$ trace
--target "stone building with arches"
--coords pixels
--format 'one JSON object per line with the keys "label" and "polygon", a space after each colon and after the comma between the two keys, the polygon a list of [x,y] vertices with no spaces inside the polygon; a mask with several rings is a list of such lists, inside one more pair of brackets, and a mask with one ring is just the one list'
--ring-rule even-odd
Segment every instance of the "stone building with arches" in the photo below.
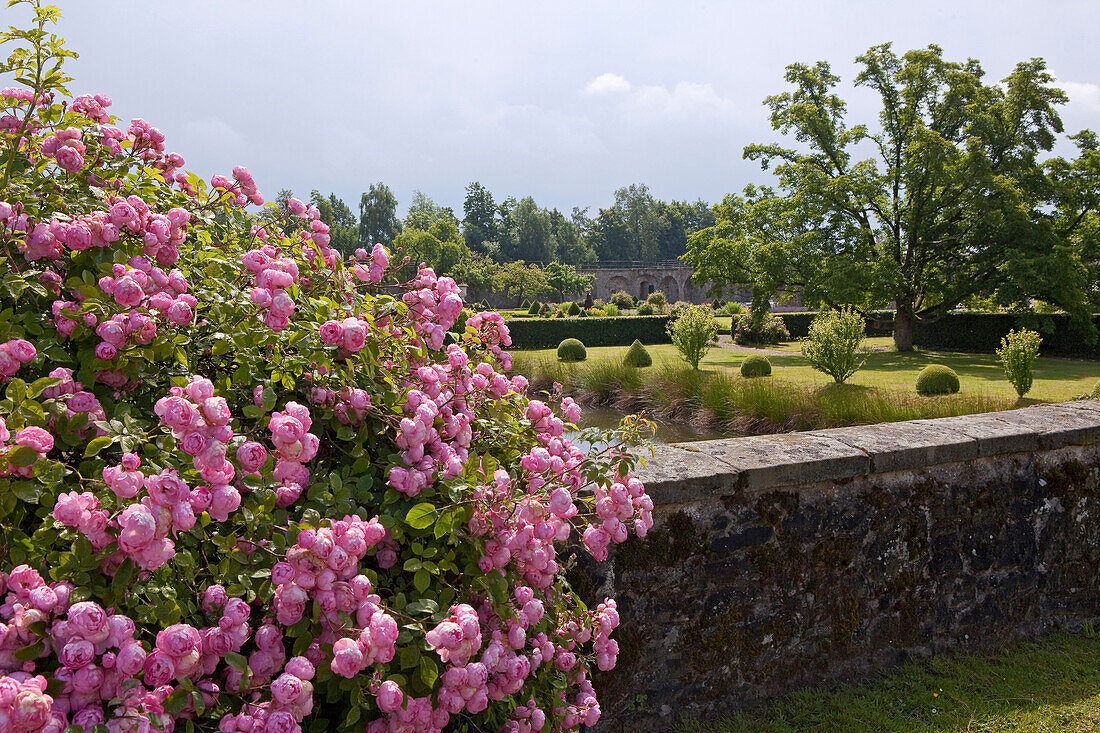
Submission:
{"label": "stone building with arches", "polygon": [[[690,282],[694,269],[679,263],[658,263],[651,265],[632,264],[622,266],[603,266],[579,269],[580,273],[593,275],[595,279],[591,292],[593,298],[607,300],[614,292],[623,291],[643,300],[656,291],[663,292],[669,302],[684,301],[692,303],[702,303],[713,299],[708,293],[709,287]],[[751,288],[727,288],[722,295],[723,299],[747,302],[751,300]]]}

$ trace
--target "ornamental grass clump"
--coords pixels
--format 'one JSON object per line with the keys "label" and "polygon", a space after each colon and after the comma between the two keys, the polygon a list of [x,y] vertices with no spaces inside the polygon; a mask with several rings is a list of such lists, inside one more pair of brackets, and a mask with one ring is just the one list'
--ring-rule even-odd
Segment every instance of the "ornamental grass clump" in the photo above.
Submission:
{"label": "ornamental grass clump", "polygon": [[1021,398],[1030,390],[1033,382],[1033,362],[1038,355],[1042,339],[1040,335],[1036,332],[1025,329],[1019,331],[1011,330],[1002,338],[1001,345],[996,351],[997,355],[1001,362],[1006,377]]}
{"label": "ornamental grass clump", "polygon": [[0,730],[55,733],[71,727],[116,731],[185,730],[264,733],[333,729],[384,731],[578,730],[601,717],[590,674],[616,665],[618,612],[612,598],[585,607],[563,577],[564,558],[579,549],[605,560],[610,546],[651,528],[653,506],[620,439],[585,455],[570,439],[581,410],[568,396],[550,404],[527,397],[527,379],[508,375],[510,332],[497,312],[472,312],[460,333],[447,335],[464,307],[456,283],[421,264],[410,282],[396,282],[385,246],[340,255],[317,209],[296,199],[268,204],[245,167],[205,180],[184,172],[164,133],[140,118],[117,126],[106,95],[69,97],[59,65],[68,53],[49,31],[57,10],[30,1],[35,28],[0,35],[18,48],[2,70],[36,85],[0,90],[0,167],[0,448]]}
{"label": "ornamental grass clump", "polygon": [[864,364],[866,351],[861,347],[865,337],[865,321],[859,313],[848,307],[841,310],[822,311],[810,324],[808,335],[802,342],[802,354],[813,368],[832,377],[836,383],[844,383]]}
{"label": "ornamental grass clump", "polygon": [[718,332],[718,324],[709,308],[703,305],[695,305],[683,310],[669,322],[667,329],[673,343],[684,359],[696,370],[700,361],[711,347],[711,342]]}
{"label": "ornamental grass clump", "polygon": [[917,393],[923,396],[944,395],[957,393],[960,388],[960,382],[957,373],[948,367],[937,364],[931,364],[922,369],[917,376],[915,386]]}

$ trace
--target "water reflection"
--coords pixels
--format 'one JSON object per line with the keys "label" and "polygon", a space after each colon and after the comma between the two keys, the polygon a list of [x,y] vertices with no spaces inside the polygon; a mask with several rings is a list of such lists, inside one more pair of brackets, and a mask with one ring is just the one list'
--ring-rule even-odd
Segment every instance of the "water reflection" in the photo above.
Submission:
{"label": "water reflection", "polygon": [[[654,443],[672,443],[714,439],[726,436],[717,432],[699,429],[686,424],[659,420],[653,420],[657,426],[657,432],[653,439]],[[624,414],[611,408],[595,407],[585,407],[581,414],[580,429],[596,427],[606,429],[617,428]],[[568,436],[586,453],[593,448],[595,444],[579,438],[575,433]],[[604,447],[601,443],[595,447]]]}

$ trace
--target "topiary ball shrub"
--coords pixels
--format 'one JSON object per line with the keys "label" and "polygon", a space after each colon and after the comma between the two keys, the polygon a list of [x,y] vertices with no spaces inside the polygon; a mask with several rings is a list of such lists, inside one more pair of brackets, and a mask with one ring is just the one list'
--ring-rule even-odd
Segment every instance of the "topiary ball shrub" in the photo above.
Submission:
{"label": "topiary ball shrub", "polygon": [[570,302],[565,308],[565,312],[570,316],[578,316],[581,312],[581,307],[575,302]]}
{"label": "topiary ball shrub", "polygon": [[932,364],[921,370],[916,379],[916,391],[923,396],[954,394],[960,390],[960,382],[956,373],[948,367],[937,364]]}
{"label": "topiary ball shrub", "polygon": [[650,315],[654,315],[656,309],[652,304],[645,302],[639,305],[637,309],[637,315],[641,315],[645,316]]}
{"label": "topiary ball shrub", "polygon": [[740,372],[743,378],[752,378],[770,376],[772,372],[772,367],[770,362],[765,355],[749,355],[742,363],[740,367]]}
{"label": "topiary ball shrub", "polygon": [[557,350],[557,356],[561,361],[570,362],[578,362],[586,360],[587,355],[585,346],[579,339],[573,338],[567,338],[560,343]]}
{"label": "topiary ball shrub", "polygon": [[628,366],[642,368],[652,366],[652,357],[644,346],[639,340],[635,339],[629,348],[624,358],[624,364]]}

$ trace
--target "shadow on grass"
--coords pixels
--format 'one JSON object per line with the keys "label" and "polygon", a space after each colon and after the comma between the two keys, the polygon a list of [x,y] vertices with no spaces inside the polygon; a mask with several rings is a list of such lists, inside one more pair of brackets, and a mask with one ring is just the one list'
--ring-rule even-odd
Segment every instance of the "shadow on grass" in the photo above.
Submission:
{"label": "shadow on grass", "polygon": [[934,658],[908,664],[896,672],[865,685],[800,692],[773,703],[761,710],[717,720],[687,722],[678,728],[679,733],[789,733],[797,731],[842,731],[856,733],[895,731],[942,733],[968,731],[1062,731],[1075,733],[1100,730],[1100,639],[1060,632],[1038,642],[1020,644],[997,656],[985,657]]}

